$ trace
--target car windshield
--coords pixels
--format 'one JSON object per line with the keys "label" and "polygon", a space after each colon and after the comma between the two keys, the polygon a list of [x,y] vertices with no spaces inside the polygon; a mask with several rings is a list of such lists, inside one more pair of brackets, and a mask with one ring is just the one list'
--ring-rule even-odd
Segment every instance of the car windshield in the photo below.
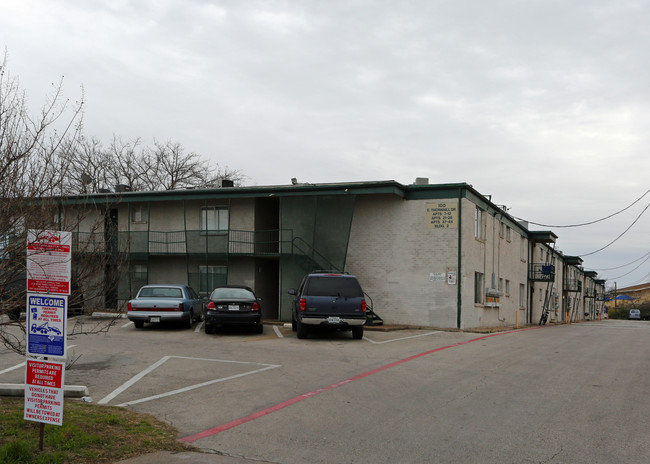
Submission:
{"label": "car windshield", "polygon": [[255,299],[254,294],[250,290],[242,288],[217,288],[212,292],[210,299],[214,300],[225,299]]}
{"label": "car windshield", "polygon": [[363,293],[357,280],[353,278],[333,276],[314,276],[309,279],[308,284],[305,294],[312,296],[337,296],[349,298],[363,297]]}
{"label": "car windshield", "polygon": [[169,298],[183,298],[183,294],[181,288],[167,287],[146,287],[141,289],[138,297],[146,297]]}

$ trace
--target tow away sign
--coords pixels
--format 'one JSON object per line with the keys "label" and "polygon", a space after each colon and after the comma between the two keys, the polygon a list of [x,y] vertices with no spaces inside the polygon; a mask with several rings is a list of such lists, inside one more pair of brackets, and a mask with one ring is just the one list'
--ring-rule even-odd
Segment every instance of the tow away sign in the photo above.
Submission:
{"label": "tow away sign", "polygon": [[28,420],[56,425],[62,425],[63,417],[64,391],[64,380],[65,364],[60,362],[42,361],[27,359],[25,375],[25,396],[24,419]]}
{"label": "tow away sign", "polygon": [[29,229],[28,233],[27,246],[27,291],[37,293],[50,293],[70,295],[72,233],[63,231]]}
{"label": "tow away sign", "polygon": [[53,356],[64,357],[66,352],[66,319],[68,297],[63,295],[55,295],[27,294],[27,354],[34,356]]}

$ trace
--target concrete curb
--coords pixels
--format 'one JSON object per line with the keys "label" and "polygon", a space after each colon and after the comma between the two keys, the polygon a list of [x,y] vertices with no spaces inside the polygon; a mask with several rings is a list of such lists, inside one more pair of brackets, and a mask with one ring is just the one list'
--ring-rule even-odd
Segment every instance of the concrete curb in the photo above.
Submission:
{"label": "concrete curb", "polygon": [[115,319],[124,319],[128,316],[124,313],[120,313],[100,312],[93,312],[91,315],[92,318],[96,318]]}
{"label": "concrete curb", "polygon": [[[0,396],[15,396],[20,397],[24,396],[25,384],[0,384]],[[87,386],[73,385],[64,385],[64,397],[73,398],[79,398],[90,395]]]}

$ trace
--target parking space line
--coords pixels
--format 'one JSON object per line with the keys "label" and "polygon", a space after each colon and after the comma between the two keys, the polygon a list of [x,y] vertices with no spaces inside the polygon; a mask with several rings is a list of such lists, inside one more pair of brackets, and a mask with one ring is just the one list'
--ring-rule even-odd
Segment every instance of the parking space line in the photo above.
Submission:
{"label": "parking space line", "polygon": [[430,332],[422,334],[420,334],[412,336],[397,338],[378,342],[364,336],[363,338],[368,341],[374,344],[383,344],[398,341],[416,338],[422,337],[435,334],[441,333],[444,331],[433,331],[435,332]]}
{"label": "parking space line", "polygon": [[130,321],[121,326],[121,328],[125,328],[133,324],[133,323],[134,322]]}
{"label": "parking space line", "polygon": [[284,338],[284,337],[277,326],[275,325],[273,325],[273,328],[278,338]]}
{"label": "parking space line", "polygon": [[197,326],[194,330],[195,334],[196,333],[200,332],[204,324],[204,321],[201,321]]}
{"label": "parking space line", "polygon": [[168,392],[120,404],[119,406],[126,406],[131,404],[135,404],[181,393],[205,386],[264,371],[280,367],[280,365],[267,364],[251,362],[211,359],[176,356],[165,356],[139,373],[113,391],[108,395],[100,400],[97,404],[105,404],[129,388],[148,374],[163,364],[170,359],[182,359],[200,361],[218,362],[236,364],[263,366],[262,368],[225,378],[215,379]]}
{"label": "parking space line", "polygon": [[295,397],[275,405],[213,428],[180,439],[179,441],[185,443],[191,443],[203,438],[209,437],[231,429],[272,413],[312,397],[387,370],[394,367],[437,352],[494,337],[521,332],[529,330],[535,330],[552,326],[539,326],[490,334],[450,345],[444,346],[404,358],[339,382]]}
{"label": "parking space line", "polygon": [[[23,362],[16,365],[6,369],[0,371],[0,375],[20,368],[25,366],[27,362]],[[67,346],[66,350],[68,350],[77,346],[78,345],[71,345]]]}

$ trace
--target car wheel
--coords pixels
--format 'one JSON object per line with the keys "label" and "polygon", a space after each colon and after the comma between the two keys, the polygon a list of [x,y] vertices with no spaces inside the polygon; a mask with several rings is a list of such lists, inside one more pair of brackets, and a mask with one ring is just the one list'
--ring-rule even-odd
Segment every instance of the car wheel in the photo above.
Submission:
{"label": "car wheel", "polygon": [[191,329],[193,325],[194,317],[194,313],[191,311],[189,315],[189,318],[187,324],[187,328]]}
{"label": "car wheel", "polygon": [[297,326],[296,321],[293,317],[292,315],[292,323],[291,321],[292,327],[292,331],[296,332],[295,331],[297,330]]}
{"label": "car wheel", "polygon": [[307,326],[298,320],[297,322],[296,320],[297,332],[297,338],[302,339],[306,339],[308,334],[308,330]]}
{"label": "car wheel", "polygon": [[144,327],[144,321],[138,320],[137,320],[133,321],[133,322],[136,329],[140,329]]}
{"label": "car wheel", "polygon": [[352,335],[353,339],[358,340],[363,338],[363,334],[364,330],[363,326],[353,326],[352,329]]}
{"label": "car wheel", "polygon": [[255,326],[255,332],[258,334],[262,334],[263,332],[263,324],[261,323]]}

